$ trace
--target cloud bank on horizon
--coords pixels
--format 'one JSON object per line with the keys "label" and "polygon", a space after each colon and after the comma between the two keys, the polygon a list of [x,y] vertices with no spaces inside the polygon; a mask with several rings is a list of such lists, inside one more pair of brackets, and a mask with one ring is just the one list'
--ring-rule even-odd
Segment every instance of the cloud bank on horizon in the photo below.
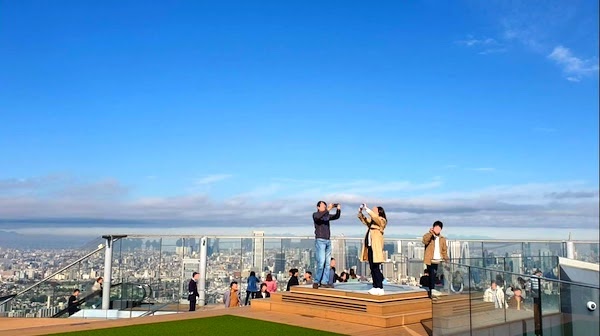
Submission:
{"label": "cloud bank on horizon", "polygon": [[[340,223],[353,223],[358,204],[380,205],[385,208],[390,221],[398,225],[426,225],[438,218],[455,227],[580,228],[597,229],[599,214],[599,195],[598,188],[581,181],[494,186],[461,192],[441,192],[445,182],[438,177],[425,182],[356,180],[347,182],[308,181],[285,178],[272,179],[269,185],[257,186],[252,190],[218,199],[207,193],[186,194],[170,197],[131,197],[134,186],[125,186],[115,179],[87,182],[63,174],[27,179],[0,179],[0,228],[44,227],[49,225],[84,226],[88,225],[158,227],[166,223],[177,226],[207,226],[220,225],[246,227],[292,227],[308,223],[318,200],[343,203],[344,215]],[[222,174],[202,177],[203,184],[218,184],[226,178],[236,180],[236,176]]]}

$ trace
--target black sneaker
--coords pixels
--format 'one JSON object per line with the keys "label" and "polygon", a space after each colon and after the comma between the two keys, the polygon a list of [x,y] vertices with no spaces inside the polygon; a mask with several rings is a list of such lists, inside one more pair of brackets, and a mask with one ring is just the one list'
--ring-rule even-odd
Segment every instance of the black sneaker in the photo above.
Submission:
{"label": "black sneaker", "polygon": [[317,283],[313,283],[312,286],[313,289],[318,289],[319,288],[319,284]]}

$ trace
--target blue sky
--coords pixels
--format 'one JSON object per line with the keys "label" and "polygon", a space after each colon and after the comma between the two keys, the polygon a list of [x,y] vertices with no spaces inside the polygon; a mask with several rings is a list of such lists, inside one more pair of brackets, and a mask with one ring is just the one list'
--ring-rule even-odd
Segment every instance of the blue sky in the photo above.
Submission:
{"label": "blue sky", "polygon": [[[478,227],[502,226],[598,230],[598,3],[593,1],[547,1],[535,4],[525,1],[385,1],[375,4],[355,1],[307,2],[300,3],[223,1],[169,1],[143,5],[138,1],[4,1],[0,7],[0,228],[48,226],[50,221],[88,227],[144,221],[144,225],[207,225],[216,220],[243,228],[267,226],[288,231],[308,221],[306,233],[310,234],[310,213],[318,199],[341,200],[351,208],[363,201],[385,205],[398,226],[426,226],[440,217],[463,233]],[[355,227],[354,215],[348,215],[339,225]]]}

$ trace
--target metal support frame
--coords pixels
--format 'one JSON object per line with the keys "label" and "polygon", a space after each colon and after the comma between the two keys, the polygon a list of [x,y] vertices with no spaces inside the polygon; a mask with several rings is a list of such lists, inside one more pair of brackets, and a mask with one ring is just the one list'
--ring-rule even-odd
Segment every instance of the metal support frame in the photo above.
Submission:
{"label": "metal support frame", "polygon": [[199,269],[200,276],[198,281],[199,287],[199,305],[202,307],[206,305],[206,285],[207,263],[207,246],[208,238],[204,236],[200,241],[200,271]]}

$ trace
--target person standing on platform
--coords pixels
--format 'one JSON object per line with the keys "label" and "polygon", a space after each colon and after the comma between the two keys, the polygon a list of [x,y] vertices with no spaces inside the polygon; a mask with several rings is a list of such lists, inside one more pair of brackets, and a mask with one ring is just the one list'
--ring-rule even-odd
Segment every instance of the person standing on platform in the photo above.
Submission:
{"label": "person standing on platform", "polygon": [[196,307],[197,297],[199,297],[199,294],[197,288],[197,282],[199,277],[199,273],[195,272],[193,272],[192,277],[193,278],[189,281],[188,288],[189,312],[190,311],[195,311]]}
{"label": "person standing on platform", "polygon": [[[383,234],[387,224],[387,220],[385,212],[382,207],[373,207],[373,209],[369,209],[366,204],[362,204],[358,213],[358,217],[361,222],[367,226],[367,230],[363,244],[361,254],[361,261],[368,261],[373,279],[373,288],[367,292],[372,295],[384,295],[383,284],[384,277],[380,268],[381,263],[385,262],[383,250],[384,244]],[[363,213],[365,210],[369,216],[368,219]]]}
{"label": "person standing on platform", "polygon": [[438,265],[443,261],[449,260],[447,253],[447,241],[445,237],[441,236],[441,232],[443,228],[443,223],[440,221],[435,221],[431,229],[422,237],[422,242],[425,246],[424,259],[424,263],[426,264],[430,280],[429,287],[429,296],[431,299],[437,276]]}
{"label": "person standing on platform", "polygon": [[267,286],[267,290],[269,293],[273,293],[277,291],[278,284],[276,278],[275,280],[270,272],[266,277],[265,283]]}
{"label": "person standing on platform", "polygon": [[[313,219],[315,230],[315,242],[316,262],[317,268],[314,279],[313,288],[316,289],[320,287],[328,288],[332,288],[333,286],[329,284],[330,261],[332,254],[330,235],[330,221],[339,219],[341,214],[341,208],[340,204],[328,204],[322,200],[317,203],[317,211],[313,213]],[[331,216],[330,211],[334,208],[336,208],[336,213]]]}
{"label": "person standing on platform", "polygon": [[255,271],[251,271],[247,281],[247,285],[246,294],[244,305],[248,305],[249,304],[249,300],[255,298],[259,291],[259,289],[258,285],[260,281],[260,280],[256,275]]}

